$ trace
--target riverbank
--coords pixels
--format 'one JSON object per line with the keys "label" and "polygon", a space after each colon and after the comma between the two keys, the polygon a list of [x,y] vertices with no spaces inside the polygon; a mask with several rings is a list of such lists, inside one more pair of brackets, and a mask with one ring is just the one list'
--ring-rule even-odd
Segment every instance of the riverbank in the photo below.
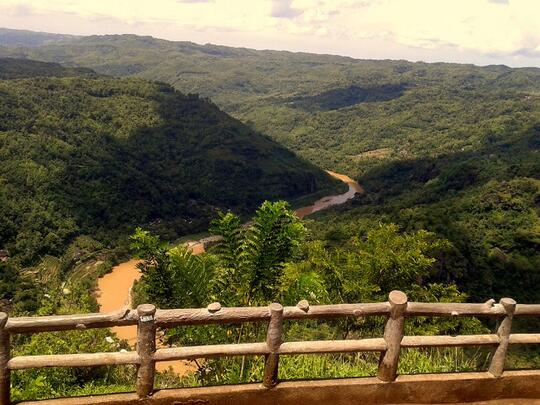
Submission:
{"label": "riverbank", "polygon": [[340,205],[353,198],[356,194],[363,193],[364,191],[360,184],[348,176],[330,171],[327,171],[328,174],[348,185],[348,188],[347,192],[341,194],[322,197],[310,205],[295,210],[296,215],[300,218],[303,218],[314,213],[328,208],[335,205]]}
{"label": "riverbank", "polygon": [[[133,259],[113,267],[111,272],[98,279],[97,301],[100,306],[100,313],[113,312],[123,308],[131,308],[131,291],[134,283],[140,279],[141,274],[137,267],[141,260]],[[156,371],[167,371],[171,369],[177,374],[184,375],[197,369],[193,362],[183,361],[167,361],[156,363]],[[127,341],[132,348],[135,349],[137,338],[137,326],[133,326],[115,327],[111,328],[118,338]]]}
{"label": "riverbank", "polygon": [[[131,308],[131,290],[135,281],[140,280],[141,274],[137,267],[139,260],[133,259],[113,267],[111,272],[98,279],[97,300],[101,313],[113,312],[125,308]],[[353,198],[358,193],[364,193],[363,189],[356,181],[345,175],[329,171],[330,175],[348,185],[348,191],[341,194],[326,196],[319,199],[312,204],[295,210],[296,215],[301,218],[336,205],[342,204]],[[195,370],[195,365],[190,362],[182,361],[174,361],[170,362],[160,362],[156,364],[157,371],[166,371],[171,367],[176,374],[183,375]],[[137,331],[137,326],[111,328],[120,339],[124,339],[134,348],[136,343]],[[203,238],[195,241],[187,241],[186,245],[190,248],[193,254],[199,254],[204,253],[208,244],[214,242],[215,236]]]}

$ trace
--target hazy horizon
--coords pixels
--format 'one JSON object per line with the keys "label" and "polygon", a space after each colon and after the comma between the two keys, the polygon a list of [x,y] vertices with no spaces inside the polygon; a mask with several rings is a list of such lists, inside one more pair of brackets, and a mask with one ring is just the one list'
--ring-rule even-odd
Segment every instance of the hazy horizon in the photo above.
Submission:
{"label": "hazy horizon", "polygon": [[501,64],[516,67],[540,67],[540,34],[535,17],[540,13],[540,2],[532,0],[406,0],[238,0],[233,2],[224,0],[156,0],[151,4],[141,1],[116,1],[96,0],[91,2],[58,0],[0,0],[0,25],[5,28],[75,35],[135,34],[173,41],[187,41],[237,47],[337,55],[361,59],[400,59],[429,62],[471,63],[478,65]]}
{"label": "hazy horizon", "polygon": [[178,40],[157,37],[152,35],[147,35],[128,33],[129,32],[110,34],[111,33],[95,34],[70,34],[62,32],[56,32],[38,31],[5,27],[1,25],[0,29],[4,29],[18,31],[24,31],[42,34],[63,35],[84,38],[82,37],[99,36],[113,36],[134,35],[140,37],[151,37],[157,40],[162,40],[172,42],[188,42],[202,46],[208,45],[219,46],[260,51],[290,52],[293,53],[304,53],[325,56],[331,56],[349,58],[356,60],[387,60],[394,61],[401,60],[416,63],[437,63],[460,64],[469,64],[481,67],[492,66],[505,66],[517,68],[536,68],[540,69],[540,66],[525,65],[523,66],[513,66],[502,63],[480,64],[470,62],[436,61],[414,60],[403,58],[360,58],[352,56],[333,53],[322,53],[306,51],[296,51],[285,49],[281,49],[259,48],[243,46],[236,46],[217,43],[207,42],[206,43],[193,41],[188,39]]}

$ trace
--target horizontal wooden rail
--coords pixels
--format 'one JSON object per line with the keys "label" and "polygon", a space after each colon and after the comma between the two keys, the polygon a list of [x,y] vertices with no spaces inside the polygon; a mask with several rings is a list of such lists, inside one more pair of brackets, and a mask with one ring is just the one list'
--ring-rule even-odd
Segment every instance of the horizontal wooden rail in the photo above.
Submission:
{"label": "horizontal wooden rail", "polygon": [[[392,291],[388,302],[376,303],[321,305],[310,306],[305,300],[299,302],[297,306],[283,307],[275,302],[268,307],[236,308],[223,307],[218,303],[213,303],[202,309],[182,309],[156,310],[153,305],[140,305],[137,310],[125,310],[104,314],[8,318],[6,314],[0,313],[0,405],[9,405],[9,384],[10,370],[52,367],[90,367],[132,364],[138,366],[137,381],[137,394],[142,399],[152,394],[155,369],[155,362],[231,356],[265,356],[264,388],[272,388],[276,383],[280,356],[321,353],[349,353],[369,351],[381,353],[378,377],[383,381],[395,381],[401,348],[491,346],[495,348],[495,355],[490,366],[490,373],[497,377],[502,374],[508,344],[540,344],[540,333],[518,334],[510,333],[513,317],[540,316],[540,304],[517,304],[507,297],[496,303],[492,300],[482,303],[430,303],[408,302],[406,295],[398,291]],[[138,325],[137,351],[127,352],[56,355],[22,356],[10,358],[10,335],[16,333],[33,333],[50,331],[79,330],[130,325]],[[266,342],[179,347],[155,349],[155,327],[242,323],[246,322],[269,322]],[[318,341],[283,342],[283,320],[326,319],[347,316],[354,317],[377,316],[387,316],[384,336],[380,338]],[[428,317],[441,316],[484,316],[497,318],[500,323],[496,333],[480,335],[438,336],[403,336],[404,324],[407,318],[416,316]]]}
{"label": "horizontal wooden rail", "polygon": [[[11,333],[29,333],[111,327],[137,325],[138,317],[136,310],[126,310],[105,314],[97,313],[91,314],[9,318],[5,329]],[[240,308],[230,307],[223,307],[214,313],[206,309],[186,309],[156,310],[155,325],[163,327],[180,326],[184,325],[219,324],[268,321],[271,317],[267,307]],[[382,303],[352,304],[341,304],[308,306],[304,309],[297,306],[293,307],[284,307],[283,320],[289,320],[333,318],[350,316],[357,317],[380,315],[388,315],[390,306],[388,302]],[[408,302],[407,308],[404,315],[407,317],[416,316],[482,316],[499,317],[505,314],[504,310],[500,305],[456,303],[428,303]],[[518,304],[513,317],[540,316],[540,304]]]}
{"label": "horizontal wooden rail", "polygon": [[[137,352],[119,352],[105,353],[56,355],[20,356],[9,359],[8,368],[12,370],[52,367],[88,367],[133,364],[139,364],[140,360]],[[204,358],[209,358],[235,356],[254,356],[270,354],[266,343],[261,343],[250,343],[196,346],[166,348],[157,350],[152,358],[156,361],[189,360]],[[381,352],[386,350],[385,340],[381,338],[371,338],[358,340],[305,341],[297,342],[285,342],[279,347],[278,354],[283,355],[325,353],[345,353],[350,352],[373,351]],[[436,347],[493,346],[499,345],[500,339],[495,333],[490,335],[472,335],[450,336],[441,335],[429,336],[404,336],[401,342],[401,347],[408,348]],[[511,334],[509,344],[540,344],[540,334]]]}
{"label": "horizontal wooden rail", "polygon": [[9,360],[8,364],[8,368],[12,370],[17,370],[33,368],[62,367],[90,367],[116,365],[135,364],[139,364],[139,355],[135,352],[115,352],[113,353],[70,354],[64,355],[49,355],[23,356],[15,357]]}
{"label": "horizontal wooden rail", "polygon": [[136,325],[138,321],[138,316],[135,310],[125,310],[104,314],[98,313],[79,315],[64,315],[50,316],[9,318],[6,328],[10,333],[28,333],[45,332],[69,330],[83,330],[93,328],[100,328],[122,326]]}
{"label": "horizontal wooden rail", "polygon": [[348,316],[357,317],[383,315],[388,315],[390,310],[390,306],[388,302],[378,303],[354,304],[314,305],[316,306],[309,306],[305,300],[303,306],[301,301],[301,303],[295,307],[284,307],[284,319],[287,320],[331,318]]}
{"label": "horizontal wooden rail", "polygon": [[496,334],[491,334],[487,335],[470,335],[448,336],[404,336],[401,342],[402,347],[416,348],[423,347],[442,347],[447,346],[451,347],[472,346],[495,345],[499,344],[500,340]]}
{"label": "horizontal wooden rail", "polygon": [[[404,316],[467,316],[484,317],[482,316],[495,317],[504,316],[506,312],[504,308],[501,304],[492,304],[491,301],[482,304],[472,303],[429,303],[409,302]],[[540,305],[522,304],[517,304],[515,310],[514,317],[518,316],[522,317],[529,316],[540,316]]]}
{"label": "horizontal wooden rail", "polygon": [[[156,313],[156,325],[166,327],[188,325],[211,324],[238,323],[268,321],[270,318],[270,313],[268,307],[241,308],[229,307],[221,307],[215,311],[210,311],[207,309],[184,309],[158,310]],[[389,307],[388,303],[368,303],[366,304],[342,304],[328,305],[284,307],[283,314],[283,320],[314,319],[332,318],[349,316],[360,317],[358,316],[386,315],[389,311]]]}
{"label": "horizontal wooden rail", "polygon": [[374,338],[372,339],[350,340],[320,341],[286,342],[281,345],[278,353],[286,355],[299,354],[330,353],[358,352],[363,351],[382,351],[386,350],[386,344],[383,338]]}
{"label": "horizontal wooden rail", "polygon": [[519,316],[521,317],[526,316],[540,316],[540,304],[517,304],[516,307],[514,314],[514,317]]}
{"label": "horizontal wooden rail", "polygon": [[201,346],[180,347],[160,349],[156,350],[154,357],[156,361],[183,360],[188,360],[202,358],[207,358],[233,356],[241,356],[246,355],[251,356],[260,355],[264,355],[269,353],[266,343],[244,343],[240,344],[208,345]]}
{"label": "horizontal wooden rail", "polygon": [[504,315],[504,308],[496,304],[494,305],[490,302],[481,304],[473,303],[428,303],[410,302],[407,307],[405,314],[408,316],[500,316]]}
{"label": "horizontal wooden rail", "polygon": [[509,338],[509,343],[512,344],[540,344],[540,333],[538,334],[534,334],[530,333],[532,334],[511,334]]}

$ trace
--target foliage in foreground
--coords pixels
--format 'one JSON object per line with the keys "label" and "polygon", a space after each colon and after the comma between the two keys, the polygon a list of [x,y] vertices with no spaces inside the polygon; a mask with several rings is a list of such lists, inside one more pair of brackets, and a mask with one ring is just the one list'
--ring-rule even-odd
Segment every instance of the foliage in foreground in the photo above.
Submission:
{"label": "foliage in foreground", "polygon": [[[143,274],[138,290],[138,301],[152,302],[161,307],[200,307],[217,300],[229,306],[266,305],[275,300],[292,306],[301,299],[307,299],[313,304],[382,301],[392,289],[402,289],[414,300],[461,302],[466,298],[455,286],[429,282],[438,260],[451,247],[447,241],[437,239],[427,231],[404,233],[394,224],[377,224],[364,233],[359,232],[340,247],[327,247],[324,240],[313,240],[302,222],[289,211],[287,204],[266,202],[257,211],[252,221],[245,225],[233,213],[223,213],[213,224],[211,231],[222,238],[209,253],[194,257],[185,247],[170,247],[147,231],[140,229],[132,236],[133,246],[143,260],[140,268]],[[369,356],[359,354],[334,356],[295,356],[282,358],[280,371],[282,378],[331,377],[372,374],[377,362]],[[331,321],[290,322],[285,325],[285,340],[340,339],[381,336],[385,319],[374,317]],[[173,328],[167,332],[166,341],[168,345],[186,345],[264,341],[265,325],[240,325]],[[420,372],[448,370],[454,371],[475,369],[485,358],[485,354],[466,355],[464,351],[412,351],[404,355],[402,370]],[[199,366],[196,376],[201,383],[211,384],[261,380],[262,363],[259,358],[209,360]],[[406,334],[463,334],[484,332],[484,328],[476,319],[452,319],[438,320],[421,318],[407,321]]]}
{"label": "foliage in foreground", "polygon": [[[171,246],[150,232],[138,228],[132,238],[133,248],[142,260],[142,280],[135,288],[135,301],[156,303],[160,308],[183,307],[204,307],[212,301],[220,301],[228,306],[255,305],[263,306],[276,301],[292,306],[301,299],[308,299],[311,304],[383,301],[392,289],[398,288],[406,292],[411,300],[451,302],[462,302],[467,298],[455,285],[432,281],[452,245],[427,231],[405,232],[392,223],[352,223],[339,235],[330,228],[325,236],[313,224],[300,221],[284,202],[265,202],[257,211],[252,221],[245,225],[232,213],[222,213],[212,226],[212,232],[224,238],[207,253],[195,256],[182,246]],[[14,398],[23,399],[133,391],[134,369],[130,367],[108,367],[93,369],[47,369],[16,372],[12,381]],[[378,357],[368,353],[351,354],[284,356],[280,359],[280,379],[368,376],[376,373]],[[88,332],[48,333],[17,337],[13,354],[20,355],[131,350],[107,330],[93,330]],[[158,375],[155,386],[164,387],[222,384],[261,381],[264,362],[262,358],[243,357],[216,359],[198,362],[196,372],[180,378],[169,372]],[[404,350],[400,360],[400,373],[456,372],[485,369],[490,355],[486,350],[443,348],[436,349]],[[384,330],[385,317],[285,322],[285,341],[344,339],[380,337]],[[265,324],[246,324],[173,328],[166,332],[162,343],[170,346],[265,341]],[[71,278],[89,265],[85,262],[61,275],[48,277],[48,293],[39,300],[41,314],[84,312],[95,310],[94,303],[88,299],[88,285],[70,284],[70,294],[62,293],[60,279]],[[421,317],[406,320],[405,334],[439,335],[471,334],[486,333],[487,327],[474,318],[436,318]],[[528,366],[538,360],[537,354],[532,352],[519,364],[511,356],[509,365]],[[78,243],[76,251],[82,246],[99,252],[99,246],[86,240]]]}

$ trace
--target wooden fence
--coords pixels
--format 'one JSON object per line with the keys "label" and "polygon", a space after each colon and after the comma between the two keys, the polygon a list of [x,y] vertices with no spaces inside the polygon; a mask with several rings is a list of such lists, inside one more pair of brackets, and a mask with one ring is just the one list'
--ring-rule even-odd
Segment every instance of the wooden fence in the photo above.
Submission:
{"label": "wooden fence", "polygon": [[[184,309],[156,310],[155,306],[148,304],[140,305],[137,309],[105,314],[8,318],[6,314],[0,312],[0,405],[10,405],[10,371],[33,368],[56,367],[88,367],[133,364],[138,368],[136,386],[137,395],[142,398],[152,395],[154,385],[155,363],[159,361],[182,360],[228,356],[265,355],[263,386],[270,389],[277,384],[279,357],[283,355],[323,353],[340,353],[368,351],[381,353],[378,374],[380,380],[388,382],[396,380],[400,348],[476,346],[492,346],[494,351],[488,371],[495,377],[502,376],[508,344],[540,344],[540,333],[511,334],[512,318],[529,316],[540,317],[540,304],[518,304],[510,298],[502,298],[498,304],[492,300],[482,303],[430,303],[408,302],[406,295],[399,291],[391,291],[388,302],[374,303],[344,304],[310,306],[306,300],[301,301],[294,307],[287,307],[274,303],[267,307],[226,308],[215,302],[203,309]],[[24,356],[10,358],[10,335],[16,333],[33,333],[50,331],[79,330],[129,325],[138,325],[136,352],[123,352],[80,354]],[[269,322],[266,342],[199,346],[156,349],[156,327],[241,323],[246,322]],[[318,319],[345,317],[388,316],[383,337],[353,340],[282,342],[283,320]],[[415,316],[461,316],[492,317],[500,320],[496,333],[481,335],[447,336],[404,336],[404,318]]]}

